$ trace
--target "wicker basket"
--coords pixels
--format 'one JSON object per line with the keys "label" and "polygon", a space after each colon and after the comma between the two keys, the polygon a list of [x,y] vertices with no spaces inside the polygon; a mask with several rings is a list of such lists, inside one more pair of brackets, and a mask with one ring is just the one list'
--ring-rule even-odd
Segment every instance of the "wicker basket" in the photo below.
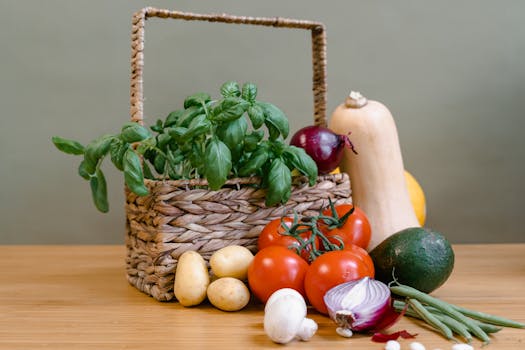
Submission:
{"label": "wicker basket", "polygon": [[[144,181],[151,194],[141,198],[126,188],[126,217],[127,277],[129,282],[143,292],[160,301],[168,301],[174,298],[173,287],[177,262],[180,255],[189,250],[199,251],[207,261],[213,252],[228,245],[238,244],[255,251],[257,238],[263,227],[272,220],[294,211],[301,215],[312,215],[328,204],[328,198],[337,203],[351,203],[349,177],[345,174],[319,176],[316,185],[308,186],[307,178],[299,177],[293,179],[291,199],[283,206],[265,207],[265,191],[257,187],[258,178],[239,178],[228,180],[224,187],[216,191],[206,189],[206,180]],[[312,39],[313,67],[314,119],[316,125],[326,125],[326,70],[325,47],[326,43],[324,27],[321,23],[293,19],[241,17],[225,15],[205,15],[146,8],[134,14],[132,35],[131,120],[143,124],[143,72],[144,26],[147,18],[153,17],[268,26],[287,28],[307,29],[311,31]]]}

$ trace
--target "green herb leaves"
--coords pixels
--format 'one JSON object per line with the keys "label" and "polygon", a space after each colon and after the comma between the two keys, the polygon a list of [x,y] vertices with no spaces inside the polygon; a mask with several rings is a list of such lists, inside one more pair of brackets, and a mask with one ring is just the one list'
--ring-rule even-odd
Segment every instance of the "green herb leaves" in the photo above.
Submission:
{"label": "green herb leaves", "polygon": [[118,135],[103,135],[84,146],[76,141],[53,136],[52,141],[60,151],[70,154],[85,156],[78,168],[78,175],[89,181],[93,200],[97,209],[103,212],[109,211],[106,180],[100,167],[105,157],[109,156],[114,166],[124,173],[124,179],[128,189],[141,197],[149,193],[143,179],[192,179],[206,177],[210,190],[219,190],[231,177],[261,177],[260,187],[267,189],[266,205],[270,206],[286,202],[291,195],[292,170],[296,169],[308,178],[311,186],[316,182],[317,168],[314,161],[302,149],[285,144],[284,139],[289,135],[289,123],[283,111],[273,104],[257,100],[258,90],[256,84],[246,83],[241,87],[237,82],[230,81],[223,84],[220,89],[221,99],[213,100],[209,94],[200,92],[187,97],[184,101],[183,108],[170,112],[164,120],[160,119],[149,129],[135,122],[125,123]]}
{"label": "green herb leaves", "polygon": [[144,177],[139,156],[130,148],[125,152],[123,160],[123,165],[125,182],[129,189],[136,194],[140,196],[148,195],[148,190],[144,183]]}
{"label": "green herb leaves", "polygon": [[291,172],[282,159],[278,158],[273,160],[270,166],[267,182],[268,186],[267,194],[266,199],[266,205],[270,206],[274,205],[278,203],[286,203],[291,195]]}
{"label": "green herb leaves", "polygon": [[234,120],[240,118],[251,104],[239,97],[227,97],[219,102],[215,108],[212,111],[211,119],[216,122],[225,122]]}
{"label": "green herb leaves", "polygon": [[309,178],[309,185],[312,186],[316,183],[316,181],[318,174],[318,170],[317,166],[315,162],[306,152],[303,148],[298,147],[290,145],[286,147],[284,151],[284,155],[287,159],[289,164],[296,168],[301,173]]}
{"label": "green herb leaves", "polygon": [[97,169],[94,176],[90,177],[90,186],[93,200],[95,205],[98,210],[105,213],[109,211],[109,207],[107,197],[107,187],[105,177],[103,173],[100,169]]}
{"label": "green herb leaves", "polygon": [[120,137],[124,142],[130,143],[142,141],[146,139],[151,136],[150,131],[141,125],[137,123],[133,122],[127,122],[123,127],[121,132]]}
{"label": "green herb leaves", "polygon": [[79,142],[72,140],[66,139],[57,136],[53,137],[52,136],[52,141],[59,150],[63,152],[68,154],[79,155],[84,153],[84,146],[79,143]]}
{"label": "green herb leaves", "polygon": [[190,96],[185,99],[184,104],[184,108],[186,109],[192,106],[196,106],[199,107],[205,104],[211,100],[211,96],[205,93],[197,93],[195,94]]}
{"label": "green herb leaves", "polygon": [[239,97],[241,94],[240,88],[237,82],[233,81],[228,81],[221,86],[220,91],[221,95],[225,98],[234,97]]}
{"label": "green herb leaves", "polygon": [[211,139],[206,148],[205,155],[205,160],[206,166],[205,171],[205,175],[212,190],[218,190],[226,181],[230,173],[232,166],[231,153],[228,147],[221,141],[215,137]]}
{"label": "green herb leaves", "polygon": [[[272,128],[276,130],[284,139],[288,136],[289,132],[289,124],[285,114],[276,106],[270,103],[259,102],[258,105],[262,108],[264,115],[266,124],[271,134]],[[278,135],[273,136],[275,137],[270,136],[270,138],[277,139]]]}

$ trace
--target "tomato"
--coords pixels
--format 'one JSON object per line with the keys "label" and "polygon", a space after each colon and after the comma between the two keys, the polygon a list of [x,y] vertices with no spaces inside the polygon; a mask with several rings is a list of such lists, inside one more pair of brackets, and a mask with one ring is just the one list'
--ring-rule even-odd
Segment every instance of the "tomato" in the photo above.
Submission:
{"label": "tomato", "polygon": [[366,250],[356,245],[352,244],[347,244],[344,249],[352,252],[360,257],[367,266],[369,270],[374,272],[375,275],[375,270],[373,261],[372,259]]}
{"label": "tomato", "polygon": [[329,314],[323,298],[326,292],[333,287],[342,283],[368,276],[374,278],[374,270],[370,268],[369,264],[364,261],[360,254],[350,250],[328,251],[312,262],[307,271],[304,282],[306,294],[313,307],[318,311],[324,314]]}
{"label": "tomato", "polygon": [[295,253],[287,248],[280,246],[270,246],[259,251],[255,256],[248,269],[248,283],[253,294],[260,300],[265,303],[272,293],[282,288],[291,288],[296,290],[305,297],[304,280],[309,264]]}
{"label": "tomato", "polygon": [[[276,245],[285,247],[297,253],[300,247],[300,243],[296,238],[289,235],[283,235],[286,230],[282,227],[281,222],[285,224],[288,228],[292,226],[294,220],[290,217],[285,217],[281,218],[275,219],[268,223],[261,232],[258,239],[258,249],[261,250],[269,246]],[[308,246],[302,249],[300,254],[302,258],[308,262],[310,259],[311,243]],[[310,230],[306,231],[306,232],[299,234],[301,240],[305,242],[310,239],[312,234]],[[313,240],[313,245],[315,249],[319,249],[319,239],[316,235]],[[300,226],[299,229],[308,229],[308,226]]]}
{"label": "tomato", "polygon": [[[365,249],[367,248],[371,238],[371,227],[365,213],[359,208],[355,207],[353,213],[348,216],[341,227],[337,228],[329,229],[327,225],[323,224],[318,225],[320,229],[323,233],[333,244],[340,245],[340,241],[336,237],[341,239],[345,246],[348,244],[354,244]],[[350,204],[345,204],[341,205],[336,205],[334,208],[337,214],[337,217],[341,218],[354,207]],[[332,209],[329,207],[323,211],[323,215],[328,216],[333,216]]]}

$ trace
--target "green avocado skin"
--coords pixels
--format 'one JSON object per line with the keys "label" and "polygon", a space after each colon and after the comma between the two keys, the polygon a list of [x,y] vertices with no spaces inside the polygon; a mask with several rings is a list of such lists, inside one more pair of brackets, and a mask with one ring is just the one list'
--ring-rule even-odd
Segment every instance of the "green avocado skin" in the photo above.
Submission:
{"label": "green avocado skin", "polygon": [[383,241],[370,252],[375,268],[375,279],[387,284],[392,281],[394,276],[399,283],[407,285],[426,293],[430,293],[442,285],[448,278],[452,272],[454,265],[454,253],[448,240],[440,233],[427,228],[415,227],[405,229],[394,234]]}

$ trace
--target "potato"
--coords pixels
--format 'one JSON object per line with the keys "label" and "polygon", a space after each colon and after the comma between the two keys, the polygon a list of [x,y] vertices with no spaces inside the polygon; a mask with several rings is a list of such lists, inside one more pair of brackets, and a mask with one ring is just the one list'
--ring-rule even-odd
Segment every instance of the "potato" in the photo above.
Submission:
{"label": "potato", "polygon": [[218,277],[233,277],[242,280],[246,280],[248,267],[252,261],[254,257],[251,251],[242,246],[236,245],[232,245],[220,249],[213,254],[210,259],[210,264],[212,272]]}
{"label": "potato", "polygon": [[210,282],[209,272],[204,258],[198,253],[194,251],[186,251],[179,257],[175,275],[174,290],[175,297],[182,306],[192,306],[200,304],[206,297],[206,292]]}
{"label": "potato", "polygon": [[246,306],[250,299],[250,293],[248,288],[241,280],[230,277],[223,277],[216,280],[209,285],[207,292],[208,299],[212,305],[221,310],[226,311],[236,311],[240,310]]}

